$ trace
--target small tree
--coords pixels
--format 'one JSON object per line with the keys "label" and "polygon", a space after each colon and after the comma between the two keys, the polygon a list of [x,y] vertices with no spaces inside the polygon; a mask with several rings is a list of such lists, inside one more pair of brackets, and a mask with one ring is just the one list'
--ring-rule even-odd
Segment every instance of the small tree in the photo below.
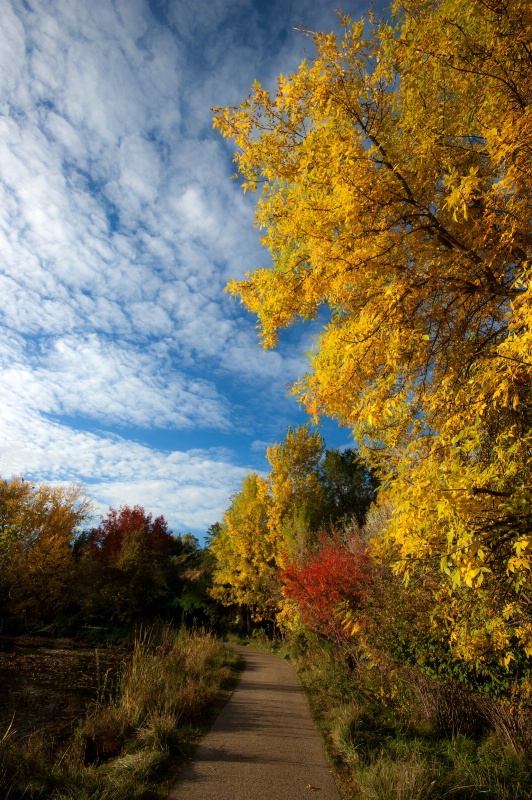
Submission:
{"label": "small tree", "polygon": [[74,572],[73,543],[81,525],[90,514],[90,503],[78,486],[52,487],[46,484],[34,485],[21,478],[16,477],[11,480],[0,480],[0,583],[4,608],[15,615],[22,614],[37,620],[49,619],[68,604]]}
{"label": "small tree", "polygon": [[276,577],[277,559],[277,544],[268,527],[271,499],[268,492],[268,483],[254,472],[244,478],[241,491],[233,496],[230,507],[225,514],[223,524],[214,526],[210,548],[216,559],[217,564],[213,577],[212,597],[227,606],[241,606],[249,622],[249,617],[255,621],[272,621],[275,617],[279,599],[279,585]]}
{"label": "small tree", "polygon": [[109,617],[118,624],[128,624],[137,619],[152,616],[158,613],[165,613],[168,599],[168,585],[165,570],[165,563],[175,542],[162,515],[154,519],[140,506],[130,507],[126,505],[117,510],[111,508],[98,527],[93,528],[88,538],[88,554],[98,566],[95,576],[93,564],[84,562],[85,569],[97,579],[88,590],[84,605],[86,614],[97,617]]}

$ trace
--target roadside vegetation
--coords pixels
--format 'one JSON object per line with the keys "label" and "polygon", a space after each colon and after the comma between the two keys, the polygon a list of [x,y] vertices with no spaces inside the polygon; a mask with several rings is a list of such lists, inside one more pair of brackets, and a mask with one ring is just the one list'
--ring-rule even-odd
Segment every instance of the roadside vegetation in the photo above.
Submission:
{"label": "roadside vegetation", "polygon": [[[345,800],[442,800],[446,798],[487,798],[491,800],[530,800],[532,781],[532,710],[529,691],[532,663],[525,655],[506,664],[487,651],[481,661],[460,659],[432,616],[432,596],[418,581],[407,584],[393,569],[381,547],[392,508],[375,500],[375,479],[353,451],[334,455],[335,471],[326,475],[333,454],[324,452],[318,435],[306,427],[288,433],[286,440],[269,451],[270,463],[283,454],[283,514],[276,507],[276,470],[263,480],[268,492],[249,491],[250,480],[243,482],[243,491],[234,497],[223,522],[216,529],[212,548],[218,559],[212,593],[227,604],[228,623],[250,643],[288,658],[300,676]],[[278,525],[277,547],[264,548],[267,532]],[[250,519],[261,518],[261,534],[254,539]],[[308,462],[309,440],[317,447],[321,457]],[[330,496],[335,496],[343,515],[335,518]],[[351,516],[345,513],[349,497],[355,497]],[[314,526],[309,523],[308,506],[313,509]],[[269,559],[261,564],[260,553],[266,553]],[[305,496],[297,488],[308,487]],[[249,578],[242,582],[244,568]]]}
{"label": "roadside vegetation", "polygon": [[531,800],[532,764],[529,745],[521,739],[525,728],[530,734],[530,719],[525,720],[519,735],[512,721],[512,712],[497,702],[466,693],[457,685],[444,686],[412,669],[364,660],[351,643],[332,641],[304,627],[298,633],[273,639],[257,627],[251,636],[237,635],[239,643],[272,653],[289,661],[299,675],[324,745],[343,800],[443,800],[448,797],[463,800]]}
{"label": "roadside vegetation", "polygon": [[144,800],[165,799],[179,771],[191,756],[194,748],[234,686],[239,666],[236,654],[211,635],[185,629],[175,630],[169,623],[144,630],[136,639],[131,657],[124,664],[116,692],[106,699],[103,685],[102,697],[90,705],[69,741],[57,751],[44,731],[37,732],[24,740],[18,740],[9,729],[0,741],[0,796],[5,800]]}
{"label": "roadside vegetation", "polygon": [[290,646],[290,658],[301,678],[345,800],[443,800],[447,798],[485,798],[489,800],[530,800],[532,784],[532,764],[529,757],[530,751],[508,734],[503,725],[494,727],[488,719],[501,711],[496,701],[485,700],[478,705],[458,687],[443,686],[411,669],[391,669],[382,664],[355,661],[351,649],[335,646],[308,632],[296,638]]}
{"label": "roadside vegetation", "polygon": [[234,683],[238,665],[236,656],[212,632],[223,630],[223,608],[208,594],[215,557],[190,534],[172,534],[164,517],[154,517],[139,506],[112,509],[91,527],[91,502],[78,487],[36,485],[17,477],[0,481],[0,640],[7,648],[18,645],[36,646],[34,664],[38,664],[38,646],[51,646],[60,638],[62,647],[118,647],[115,654],[123,654],[123,664],[117,675],[100,674],[97,697],[89,704],[82,719],[73,721],[71,735],[54,735],[54,722],[25,736],[17,728],[18,718],[3,714],[0,735],[0,797],[4,800],[58,800],[163,798]]}

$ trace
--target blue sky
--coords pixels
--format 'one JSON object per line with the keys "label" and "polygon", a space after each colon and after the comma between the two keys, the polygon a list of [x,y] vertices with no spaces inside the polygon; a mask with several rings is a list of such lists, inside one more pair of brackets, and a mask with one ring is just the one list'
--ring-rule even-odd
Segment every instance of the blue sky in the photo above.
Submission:
{"label": "blue sky", "polygon": [[[253,197],[243,196],[232,175],[231,145],[212,130],[211,106],[240,103],[255,78],[272,89],[277,75],[295,70],[312,43],[292,28],[302,23],[316,30],[333,30],[337,24],[334,0],[31,0],[0,0],[0,476],[20,475],[37,482],[83,484],[99,513],[124,504],[140,504],[154,514],[164,514],[174,531],[202,534],[220,517],[248,469],[266,470],[265,447],[283,438],[287,426],[306,421],[295,399],[287,396],[286,385],[304,373],[313,328],[304,326],[285,335],[278,350],[264,353],[257,342],[255,320],[223,291],[227,281],[269,261],[253,227]],[[348,444],[350,436],[330,422],[322,429],[329,448]],[[366,3],[345,1],[342,10],[357,19],[366,11]]]}

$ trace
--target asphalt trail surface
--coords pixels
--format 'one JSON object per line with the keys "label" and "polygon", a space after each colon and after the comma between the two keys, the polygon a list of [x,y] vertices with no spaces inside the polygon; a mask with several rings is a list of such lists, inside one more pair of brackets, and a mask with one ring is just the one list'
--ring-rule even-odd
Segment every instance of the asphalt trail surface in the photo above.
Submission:
{"label": "asphalt trail surface", "polygon": [[313,797],[317,800],[339,800],[339,795],[300,683],[292,668],[279,657],[243,647],[236,647],[245,659],[246,665],[239,685],[196,752],[194,759],[183,772],[170,795],[168,800],[295,800]]}

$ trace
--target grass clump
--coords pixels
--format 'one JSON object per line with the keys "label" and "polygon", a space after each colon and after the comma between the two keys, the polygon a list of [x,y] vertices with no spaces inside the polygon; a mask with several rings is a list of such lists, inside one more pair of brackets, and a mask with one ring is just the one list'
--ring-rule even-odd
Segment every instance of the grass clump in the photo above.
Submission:
{"label": "grass clump", "polygon": [[[507,741],[488,724],[472,732],[469,716],[465,721],[464,733],[454,730],[436,715],[427,715],[427,705],[411,675],[391,674],[383,666],[356,659],[353,655],[309,632],[291,643],[290,657],[299,674],[308,696],[313,713],[335,770],[342,796],[347,800],[471,800],[530,800],[532,796],[532,765],[529,753],[510,747]],[[455,719],[461,710],[455,707],[453,713]],[[464,717],[469,714],[464,706]]]}
{"label": "grass clump", "polygon": [[9,731],[0,742],[0,796],[6,800],[153,800],[166,797],[170,786],[231,690],[237,676],[238,656],[213,637],[205,633],[176,630],[169,624],[143,631],[137,638],[131,658],[123,666],[115,696],[110,699],[101,698],[92,704],[67,745],[55,753],[43,736],[35,735],[23,742],[16,742]]}

